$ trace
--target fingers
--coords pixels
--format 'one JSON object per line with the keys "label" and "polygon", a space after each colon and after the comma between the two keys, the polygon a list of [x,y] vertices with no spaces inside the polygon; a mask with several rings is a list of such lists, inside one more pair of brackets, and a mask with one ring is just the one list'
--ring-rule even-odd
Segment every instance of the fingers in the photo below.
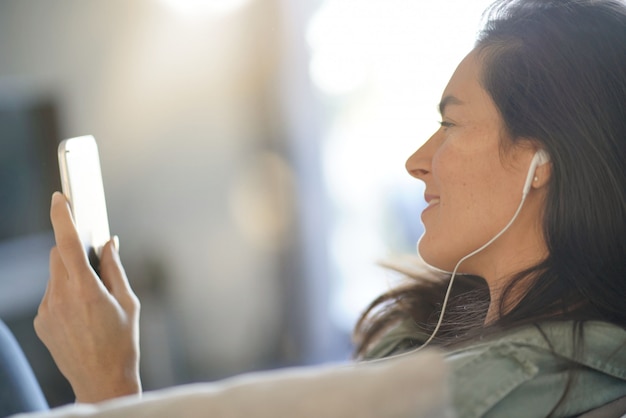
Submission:
{"label": "fingers", "polygon": [[[50,286],[54,289],[60,289],[71,282],[81,287],[81,300],[90,300],[97,297],[107,290],[126,310],[138,312],[139,304],[138,300],[131,289],[116,249],[116,237],[109,241],[103,249],[100,262],[100,279],[96,276],[89,263],[88,259],[72,218],[69,206],[64,196],[58,192],[53,194],[51,208],[51,219],[57,244],[56,251],[51,251],[51,279]],[[51,292],[52,296],[57,292]]]}
{"label": "fingers", "polygon": [[101,268],[101,278],[104,284],[111,294],[117,299],[120,304],[127,304],[136,305],[138,303],[129,283],[124,269],[121,263],[117,249],[119,246],[119,241],[117,237],[113,237],[103,248],[100,264]]}
{"label": "fingers", "polygon": [[65,285],[68,281],[69,277],[60,255],[58,248],[56,246],[51,249],[49,263],[50,275],[46,292],[44,296],[44,301],[48,302],[49,296],[55,294],[58,288]]}
{"label": "fingers", "polygon": [[55,192],[52,197],[50,215],[59,254],[65,268],[71,277],[81,277],[87,274],[90,270],[88,259],[73,221],[70,209],[66,199],[61,193]]}
{"label": "fingers", "polygon": [[60,255],[58,248],[56,246],[51,249],[50,254],[49,264],[50,272],[50,280],[54,282],[65,279],[66,281],[68,278],[68,274]]}

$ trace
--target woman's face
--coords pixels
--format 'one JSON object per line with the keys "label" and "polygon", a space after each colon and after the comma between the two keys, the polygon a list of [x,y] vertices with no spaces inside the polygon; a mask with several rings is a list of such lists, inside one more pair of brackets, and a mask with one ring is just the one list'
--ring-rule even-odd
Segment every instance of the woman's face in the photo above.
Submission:
{"label": "woman's face", "polygon": [[[406,166],[410,174],[425,182],[425,199],[428,205],[421,215],[425,231],[419,245],[419,252],[427,263],[450,272],[462,258],[483,245],[502,230],[513,216],[522,199],[522,190],[535,149],[527,140],[524,145],[513,145],[504,137],[503,122],[495,105],[479,83],[481,64],[479,56],[473,51],[461,62],[444,91],[440,105],[442,125],[427,142],[408,159]],[[519,216],[510,228],[490,246],[462,264],[460,272],[480,275],[486,279],[492,275],[501,276],[506,273],[502,266],[519,268],[527,263],[528,259],[536,259],[533,246],[545,247],[540,226],[542,200],[538,200],[534,189],[529,195]]]}

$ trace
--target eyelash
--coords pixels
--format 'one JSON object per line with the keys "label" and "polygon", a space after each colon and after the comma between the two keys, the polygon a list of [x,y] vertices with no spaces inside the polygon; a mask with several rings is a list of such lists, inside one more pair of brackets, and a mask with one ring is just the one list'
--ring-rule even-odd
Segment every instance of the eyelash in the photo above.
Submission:
{"label": "eyelash", "polygon": [[454,124],[450,122],[444,121],[439,121],[440,126],[445,129],[454,126]]}

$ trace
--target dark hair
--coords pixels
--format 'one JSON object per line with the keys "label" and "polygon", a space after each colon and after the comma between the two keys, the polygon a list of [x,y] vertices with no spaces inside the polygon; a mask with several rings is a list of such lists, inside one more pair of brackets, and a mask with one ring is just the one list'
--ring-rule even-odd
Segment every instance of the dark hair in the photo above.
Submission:
{"label": "dark hair", "polygon": [[[493,4],[486,12],[486,22],[477,39],[476,48],[483,62],[481,84],[493,100],[503,119],[507,137],[514,143],[529,140],[547,151],[551,159],[551,172],[545,204],[543,230],[549,252],[545,261],[513,276],[500,299],[501,316],[491,324],[483,325],[484,315],[473,315],[470,321],[454,312],[466,311],[469,306],[479,313],[490,300],[485,286],[469,285],[477,279],[458,276],[453,287],[460,284],[435,343],[450,345],[492,331],[527,324],[538,324],[542,319],[573,320],[579,330],[581,321],[600,320],[626,327],[624,304],[626,297],[626,5],[618,0],[502,0]],[[363,356],[371,344],[387,329],[403,319],[410,319],[425,331],[432,330],[447,283],[445,279],[437,284],[418,280],[411,284],[383,295],[370,305],[355,327],[356,356]],[[424,305],[433,307],[427,314]]]}

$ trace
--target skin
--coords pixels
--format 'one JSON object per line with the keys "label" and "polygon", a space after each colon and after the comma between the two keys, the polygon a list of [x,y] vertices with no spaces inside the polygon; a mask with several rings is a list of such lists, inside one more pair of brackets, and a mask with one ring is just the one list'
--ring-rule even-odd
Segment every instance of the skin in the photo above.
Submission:
{"label": "skin", "polygon": [[[513,216],[522,199],[522,190],[532,158],[536,151],[533,141],[522,139],[514,145],[504,135],[504,123],[492,99],[480,84],[481,59],[474,50],[461,62],[444,90],[440,107],[443,125],[406,162],[407,171],[426,184],[425,198],[429,205],[421,215],[425,230],[418,249],[426,262],[443,270],[452,271],[461,259],[487,242],[502,230]],[[536,179],[533,183],[518,217],[506,232],[485,249],[462,263],[458,271],[483,277],[489,286],[491,299],[487,322],[497,318],[501,289],[512,275],[541,261],[548,254],[541,227],[546,187],[549,176],[549,164],[542,164],[535,172]]]}
{"label": "skin", "polygon": [[115,240],[111,240],[104,248],[101,259],[101,280],[90,266],[72,219],[70,209],[64,196],[58,192],[53,195],[51,206],[51,219],[57,245],[50,252],[50,279],[34,323],[36,333],[46,346],[60,370],[70,383],[75,393],[77,402],[93,403],[121,396],[141,393],[141,384],[139,374],[139,301],[131,289],[118,255]]}

